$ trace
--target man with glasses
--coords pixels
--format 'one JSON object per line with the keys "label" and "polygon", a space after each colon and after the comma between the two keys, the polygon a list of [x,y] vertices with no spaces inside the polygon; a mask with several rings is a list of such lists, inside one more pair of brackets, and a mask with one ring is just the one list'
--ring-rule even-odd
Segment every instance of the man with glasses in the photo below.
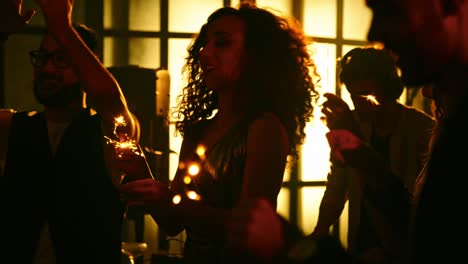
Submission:
{"label": "man with glasses", "polygon": [[[38,0],[45,17],[47,28],[39,48],[29,53],[34,70],[33,92],[36,98],[43,106],[43,112],[24,112],[0,111],[0,156],[5,155],[6,159],[4,173],[0,178],[0,206],[2,210],[0,221],[0,236],[4,244],[0,249],[1,263],[121,263],[121,227],[123,208],[118,192],[112,182],[114,171],[111,166],[113,150],[106,144],[105,137],[117,139],[114,130],[116,117],[121,117],[126,125],[118,128],[130,139],[138,140],[138,122],[129,110],[119,85],[97,58],[97,35],[87,26],[70,22],[73,2],[65,0],[45,1]],[[1,13],[9,14],[0,18],[3,36],[22,28],[9,29],[10,19],[21,17],[21,1],[9,0]],[[95,109],[87,108],[84,102],[85,92]],[[23,15],[22,21],[27,22]]]}

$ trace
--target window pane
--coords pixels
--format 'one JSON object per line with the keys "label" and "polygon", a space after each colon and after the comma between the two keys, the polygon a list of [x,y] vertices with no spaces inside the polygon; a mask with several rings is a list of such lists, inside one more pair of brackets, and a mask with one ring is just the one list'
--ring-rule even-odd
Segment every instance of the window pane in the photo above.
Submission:
{"label": "window pane", "polygon": [[[329,146],[325,136],[328,131],[328,129],[320,119],[321,113],[321,108],[315,105],[314,112],[314,118],[306,127],[306,138],[301,153],[301,164],[299,178],[303,181],[325,181],[330,167],[329,158]],[[326,92],[335,93],[335,87],[336,55],[336,48],[335,44],[319,43],[313,43],[309,48],[315,62],[317,69],[317,71],[321,78],[320,85],[317,89],[321,95]]]}
{"label": "window pane", "polygon": [[275,0],[257,0],[256,3],[257,6],[263,8],[272,9],[273,13],[283,16],[292,16],[292,1],[288,0],[279,1]]}
{"label": "window pane", "polygon": [[108,67],[117,66],[122,66],[127,64],[126,57],[121,55],[126,53],[127,45],[123,42],[126,42],[126,39],[117,38],[111,37],[103,37],[103,62],[104,66]]}
{"label": "window pane", "polygon": [[356,4],[356,0],[344,0],[343,29],[343,37],[346,39],[363,40],[367,40],[367,32],[368,32],[371,20],[371,10],[364,5],[364,3]]}
{"label": "window pane", "polygon": [[317,71],[320,76],[320,80],[318,89],[321,94],[328,92],[334,94],[336,86],[335,82],[336,74],[336,44],[320,43],[316,42],[318,43],[314,43],[308,47],[316,65]]}
{"label": "window pane", "polygon": [[117,66],[123,66],[128,65],[128,38],[112,37],[104,37],[103,42],[103,63],[106,67]]}
{"label": "window pane", "polygon": [[241,0],[231,0],[231,7],[235,7],[235,8],[239,7]]}
{"label": "window pane", "polygon": [[195,33],[199,31],[201,27],[206,21],[209,15],[217,9],[223,7],[223,0],[200,0],[196,1],[178,0],[169,1],[169,32],[184,32]]}
{"label": "window pane", "polygon": [[154,31],[160,31],[160,0],[154,0],[150,1],[146,0],[130,0],[129,3],[129,30]]}
{"label": "window pane", "polygon": [[313,230],[317,222],[320,203],[325,189],[324,187],[304,187],[299,190],[300,199],[299,204],[299,226],[305,234],[310,234]]}
{"label": "window pane", "polygon": [[126,5],[126,1],[118,0],[104,0],[103,7],[104,5],[104,12],[103,25],[106,30],[110,28],[115,29],[126,29],[126,19],[121,19],[128,16],[128,6]]}
{"label": "window pane", "polygon": [[[103,64],[107,67],[129,65],[136,65],[143,68],[147,68],[156,69],[160,67],[160,39],[156,38],[128,38],[128,46],[126,38],[105,37],[103,40]],[[128,61],[127,58],[127,52],[128,54]]]}
{"label": "window pane", "polygon": [[150,68],[154,69],[159,68],[160,62],[160,39],[154,38],[129,38],[129,65],[136,65],[140,67],[146,68]]}
{"label": "window pane", "polygon": [[[182,83],[182,78],[181,73],[182,67],[185,62],[185,58],[188,54],[187,49],[192,40],[193,39],[169,39],[169,46],[168,50],[169,60],[169,68],[168,68],[170,75],[171,80],[170,91],[170,108],[176,107],[176,101],[177,97],[181,92],[182,87],[186,84],[184,79]],[[175,129],[175,125],[171,123],[169,127],[169,145],[170,149],[178,153],[181,145],[182,139],[180,135],[174,136]],[[171,181],[175,174],[178,164],[178,154],[172,154],[169,158],[169,177]]]}
{"label": "window pane", "polygon": [[278,196],[277,203],[277,212],[286,219],[289,219],[290,203],[290,190],[287,188],[283,188],[285,187],[281,188],[280,192]]}
{"label": "window pane", "polygon": [[336,27],[337,13],[336,15],[337,5],[336,0],[304,0],[303,16],[304,20],[303,22],[304,30],[305,34],[310,36],[336,38]]}
{"label": "window pane", "polygon": [[[291,167],[288,163],[287,165],[284,172],[283,177],[283,182],[286,182],[290,180],[291,174],[291,170],[292,166]],[[292,158],[291,159],[288,155],[288,162],[291,162]],[[290,164],[292,165],[292,163]]]}
{"label": "window pane", "polygon": [[73,8],[73,21],[77,22],[86,23],[86,3],[89,1],[85,1],[81,0],[82,1],[74,1]]}
{"label": "window pane", "polygon": [[[300,165],[301,163],[299,177],[301,181],[325,181],[330,168],[329,155],[330,149],[326,138],[326,134],[329,130],[328,129],[319,118],[319,114],[316,114],[317,117],[307,124],[305,131],[307,135],[303,146],[302,147]],[[320,112],[317,106],[316,113]]]}
{"label": "window pane", "polygon": [[23,35],[17,34],[13,34],[8,40],[5,45],[5,107],[14,109],[18,111],[27,110],[39,110],[43,108],[36,101],[33,94],[32,82],[33,76],[33,68],[30,63],[28,52],[31,50],[39,48],[42,36]]}

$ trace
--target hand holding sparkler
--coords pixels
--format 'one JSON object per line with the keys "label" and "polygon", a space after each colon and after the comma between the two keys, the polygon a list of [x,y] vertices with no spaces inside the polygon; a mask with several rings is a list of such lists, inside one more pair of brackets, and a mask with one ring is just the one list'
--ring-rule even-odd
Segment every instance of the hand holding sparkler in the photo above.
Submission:
{"label": "hand holding sparkler", "polygon": [[123,132],[126,129],[122,129],[127,125],[122,115],[115,118],[114,123],[113,138],[106,137],[108,144],[111,144],[114,150],[114,164],[118,170],[122,172],[115,181],[119,185],[125,180],[132,180],[149,178],[154,180],[154,178],[143,151],[138,143],[133,139]]}
{"label": "hand holding sparkler", "polygon": [[327,99],[322,105],[322,109],[321,111],[324,116],[321,119],[327,126],[330,130],[337,129],[346,129],[358,136],[361,137],[361,133],[359,125],[355,119],[349,107],[345,101],[336,95],[331,93],[325,93],[323,96]]}
{"label": "hand holding sparkler", "polygon": [[144,206],[148,208],[165,208],[168,206],[175,206],[180,204],[185,199],[196,201],[202,200],[201,199],[196,181],[202,169],[201,163],[205,158],[205,148],[202,146],[198,146],[196,153],[198,158],[184,162],[179,163],[178,173],[180,173],[185,176],[180,178],[181,182],[176,191],[170,189],[168,185],[154,179],[138,179],[133,181],[127,182],[120,187],[120,193],[124,198],[128,205],[133,205]]}

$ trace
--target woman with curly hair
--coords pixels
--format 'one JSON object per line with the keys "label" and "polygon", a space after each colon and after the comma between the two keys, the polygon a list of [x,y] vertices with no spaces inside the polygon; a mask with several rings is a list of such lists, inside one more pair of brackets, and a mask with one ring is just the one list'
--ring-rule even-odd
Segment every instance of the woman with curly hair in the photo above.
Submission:
{"label": "woman with curly hair", "polygon": [[[170,235],[176,235],[185,229],[187,235],[183,257],[189,263],[219,263],[226,260],[225,227],[230,217],[231,210],[242,200],[263,196],[276,206],[288,157],[296,158],[299,145],[303,143],[305,136],[304,127],[311,118],[314,104],[318,96],[314,83],[316,75],[315,66],[307,50],[307,42],[298,25],[268,11],[249,4],[242,4],[238,9],[226,7],[217,10],[210,15],[191,45],[184,69],[188,82],[180,97],[178,108],[175,112],[178,121],[176,127],[183,137],[179,167],[169,189],[160,182],[150,179],[134,181],[122,186],[122,192],[130,204],[145,204],[149,207],[153,217],[160,227]],[[201,171],[186,182],[190,164],[199,163]],[[176,205],[170,201],[174,196],[183,198]],[[198,196],[185,195],[187,190],[197,191]]]}

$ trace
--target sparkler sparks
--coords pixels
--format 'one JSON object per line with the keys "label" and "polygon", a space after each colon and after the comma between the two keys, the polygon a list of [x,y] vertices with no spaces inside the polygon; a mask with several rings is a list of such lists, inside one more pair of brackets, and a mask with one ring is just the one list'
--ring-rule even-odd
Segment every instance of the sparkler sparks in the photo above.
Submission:
{"label": "sparkler sparks", "polygon": [[117,158],[123,159],[132,155],[144,156],[144,155],[140,148],[135,140],[130,138],[127,133],[123,132],[127,124],[123,116],[118,116],[114,118],[114,127],[113,134],[116,139],[113,139],[109,137],[105,136],[107,143],[113,145]]}
{"label": "sparkler sparks", "polygon": [[371,102],[375,105],[380,105],[379,101],[378,101],[374,95],[364,95],[361,97],[363,97],[367,100]]}
{"label": "sparkler sparks", "polygon": [[145,169],[137,173],[133,173],[130,178],[127,177],[127,172],[122,169],[118,169],[118,172],[115,173],[112,180],[114,185],[118,186],[123,183],[126,179],[139,179],[149,177],[153,178],[150,167],[146,160],[145,155],[143,151],[137,141],[128,136],[126,128],[127,124],[123,116],[118,116],[114,118],[114,122],[113,137],[104,136],[106,143],[112,146],[116,160],[124,161],[131,161],[134,163],[140,163],[135,166],[146,166]]}

